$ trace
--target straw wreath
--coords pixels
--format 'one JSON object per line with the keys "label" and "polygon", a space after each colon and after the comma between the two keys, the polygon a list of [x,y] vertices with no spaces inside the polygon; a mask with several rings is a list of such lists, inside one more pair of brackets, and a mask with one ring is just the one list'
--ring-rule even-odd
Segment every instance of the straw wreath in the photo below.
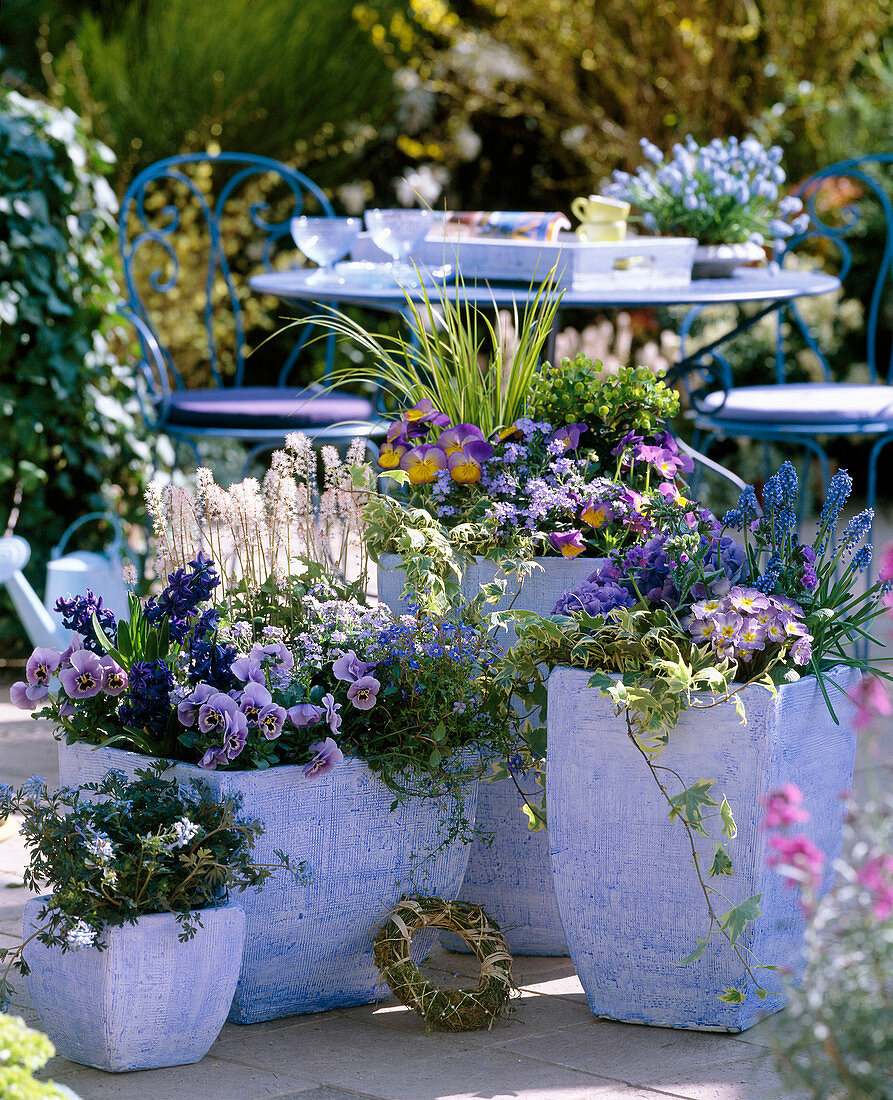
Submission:
{"label": "straw wreath", "polygon": [[[383,980],[401,1002],[419,1014],[430,1027],[446,1031],[461,1031],[488,1028],[505,1009],[514,986],[511,975],[511,959],[506,942],[499,928],[479,905],[465,902],[450,902],[435,898],[404,897],[393,908],[376,935],[374,943],[374,958]],[[425,927],[443,929],[459,936],[471,947],[481,966],[480,982],[476,988],[450,989],[439,988],[422,974],[410,959],[410,942],[415,932]]]}

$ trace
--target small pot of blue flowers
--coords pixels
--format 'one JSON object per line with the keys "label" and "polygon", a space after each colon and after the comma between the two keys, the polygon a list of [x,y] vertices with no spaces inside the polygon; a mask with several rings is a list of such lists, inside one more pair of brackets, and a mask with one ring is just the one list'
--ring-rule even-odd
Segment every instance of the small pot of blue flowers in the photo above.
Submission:
{"label": "small pot of blue flowers", "polygon": [[781,165],[782,150],[777,145],[767,149],[754,137],[718,139],[701,146],[689,135],[667,155],[645,138],[640,143],[647,162],[631,174],[616,170],[604,194],[632,203],[644,229],[660,235],[695,237],[699,242],[692,274],[694,278],[729,276],[736,266],[765,261],[765,248],[804,232],[809,222],[799,198],[784,193],[785,173]]}

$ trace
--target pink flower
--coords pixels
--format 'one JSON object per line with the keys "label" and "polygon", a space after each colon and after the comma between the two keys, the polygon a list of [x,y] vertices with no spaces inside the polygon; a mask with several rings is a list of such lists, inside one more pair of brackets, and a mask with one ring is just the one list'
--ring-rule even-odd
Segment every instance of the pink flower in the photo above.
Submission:
{"label": "pink flower", "polygon": [[777,868],[784,878],[786,885],[793,887],[798,885],[807,886],[814,890],[820,885],[826,855],[804,834],[796,834],[789,836],[776,834],[769,837],[768,844],[773,851],[768,854],[766,861],[768,866]]}
{"label": "pink flower", "polygon": [[893,543],[889,543],[881,552],[878,575],[880,580],[885,581],[893,578]]}
{"label": "pink flower", "polygon": [[857,872],[856,881],[871,893],[873,911],[878,920],[886,920],[893,912],[893,854],[878,854],[869,859]]}
{"label": "pink flower", "polygon": [[893,705],[882,682],[874,677],[868,677],[863,679],[859,685],[850,696],[857,708],[854,718],[855,730],[860,731],[872,725],[877,716],[887,716],[893,713]]}
{"label": "pink flower", "polygon": [[793,825],[810,821],[810,814],[800,805],[804,799],[801,790],[794,783],[788,783],[764,795],[760,799],[765,811],[764,826],[768,829],[784,828]]}

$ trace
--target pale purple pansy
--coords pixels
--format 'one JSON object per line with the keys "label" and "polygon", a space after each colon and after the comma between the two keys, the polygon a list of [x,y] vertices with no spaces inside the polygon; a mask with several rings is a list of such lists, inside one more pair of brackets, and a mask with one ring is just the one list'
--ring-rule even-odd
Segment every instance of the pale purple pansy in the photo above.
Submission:
{"label": "pale purple pansy", "polygon": [[207,684],[201,683],[196,685],[191,694],[181,701],[177,708],[178,719],[182,725],[189,727],[193,725],[200,706],[217,693],[218,689]]}
{"label": "pale purple pansy", "polygon": [[332,668],[333,673],[338,680],[352,683],[364,676],[375,668],[375,662],[368,663],[359,659],[353,650],[349,650],[334,661]]}
{"label": "pale purple pansy", "polygon": [[336,703],[334,697],[331,693],[327,693],[322,699],[322,703],[325,709],[326,720],[332,733],[338,733],[341,724],[340,704]]}
{"label": "pale purple pansy", "polygon": [[303,771],[304,778],[311,778],[320,776],[331,770],[344,759],[343,753],[331,737],[327,737],[324,741],[316,742],[310,745],[310,751],[315,754],[309,763],[304,766]]}
{"label": "pale purple pansy", "polygon": [[272,703],[272,695],[264,685],[250,680],[244,689],[236,698],[240,709],[245,716],[249,727],[257,725],[259,716],[263,709]]}
{"label": "pale purple pansy", "polygon": [[587,430],[588,424],[580,422],[571,424],[561,428],[554,432],[551,438],[551,442],[562,444],[565,451],[573,451],[578,447],[581,436]]}
{"label": "pale purple pansy", "polygon": [[61,654],[56,650],[45,647],[36,647],[26,662],[26,680],[28,684],[34,685],[39,684],[48,685],[53,675],[61,665]]}
{"label": "pale purple pansy", "polygon": [[128,673],[120,667],[110,655],[107,655],[100,660],[103,670],[103,677],[102,688],[106,695],[113,697],[121,695],[128,686]]}
{"label": "pale purple pansy", "polygon": [[307,702],[291,706],[286,712],[289,720],[296,729],[303,729],[312,727],[320,722],[326,712],[324,708]]}
{"label": "pale purple pansy", "polygon": [[99,657],[90,651],[82,649],[72,653],[70,667],[62,669],[59,673],[60,682],[71,699],[83,699],[95,696],[102,690],[103,676],[104,671]]}
{"label": "pale purple pansy", "polygon": [[280,736],[286,716],[285,709],[274,703],[270,703],[261,710],[257,718],[257,726],[267,740],[274,740]]}
{"label": "pale purple pansy", "polygon": [[367,675],[353,682],[347,692],[347,697],[354,707],[360,710],[370,710],[375,706],[378,691],[380,690],[381,684],[375,677]]}

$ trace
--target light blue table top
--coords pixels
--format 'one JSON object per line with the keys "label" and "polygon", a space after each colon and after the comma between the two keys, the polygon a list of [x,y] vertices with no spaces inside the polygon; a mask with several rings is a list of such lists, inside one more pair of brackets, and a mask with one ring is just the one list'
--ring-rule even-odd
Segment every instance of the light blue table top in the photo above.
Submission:
{"label": "light blue table top", "polygon": [[[596,289],[568,288],[561,296],[561,308],[611,308],[756,302],[765,303],[789,301],[802,296],[816,296],[830,292],[841,286],[838,278],[823,273],[781,270],[771,271],[766,268],[740,268],[729,278],[699,279],[682,286],[653,288],[629,286]],[[307,283],[308,273],[302,269],[261,274],[250,279],[250,286],[256,292],[296,302],[316,302],[335,301],[398,312],[407,307],[406,295],[399,287],[373,287],[346,282],[326,287]],[[461,296],[470,303],[501,307],[523,306],[530,296],[530,288],[524,285],[488,284],[465,284]],[[457,297],[457,284],[452,280],[428,287],[428,295],[435,303],[442,294]],[[421,290],[409,288],[407,294],[415,301],[421,300]]]}

